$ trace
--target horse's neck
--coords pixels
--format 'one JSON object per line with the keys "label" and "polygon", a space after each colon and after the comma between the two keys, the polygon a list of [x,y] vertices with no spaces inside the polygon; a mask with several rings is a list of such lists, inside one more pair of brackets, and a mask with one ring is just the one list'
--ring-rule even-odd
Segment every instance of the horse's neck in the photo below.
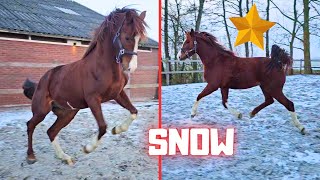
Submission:
{"label": "horse's neck", "polygon": [[202,40],[200,43],[198,43],[197,53],[199,56],[202,62],[205,66],[211,63],[213,63],[214,59],[215,53],[211,53],[212,51],[212,47],[207,44],[207,43]]}
{"label": "horse's neck", "polygon": [[[213,64],[220,63],[217,61],[220,61],[224,55],[221,53],[220,53],[215,49],[213,48],[216,48],[212,46],[207,44],[206,42],[202,41],[201,41],[198,46],[198,49],[197,53],[199,56],[203,64],[206,66],[215,65]],[[236,56],[233,58],[228,58],[231,60],[235,60],[237,58]]]}
{"label": "horse's neck", "polygon": [[[96,63],[101,63],[102,67],[104,65],[112,66],[110,65],[115,65],[116,59],[115,61],[116,54],[116,50],[114,48],[112,43],[107,43],[103,42],[105,43],[98,43],[95,49],[94,50],[95,52],[93,53],[95,57],[93,58],[97,61],[99,61]],[[106,39],[105,41],[107,41]]]}
{"label": "horse's neck", "polygon": [[117,74],[122,74],[121,70],[122,72],[121,64],[116,63],[116,58],[115,60],[116,54],[116,52],[114,48],[112,43],[97,43],[95,47],[89,55],[84,58],[84,60],[89,62],[89,64],[93,64],[95,65],[90,67],[93,67],[95,69],[102,69],[98,72],[102,72],[108,74],[108,73]]}

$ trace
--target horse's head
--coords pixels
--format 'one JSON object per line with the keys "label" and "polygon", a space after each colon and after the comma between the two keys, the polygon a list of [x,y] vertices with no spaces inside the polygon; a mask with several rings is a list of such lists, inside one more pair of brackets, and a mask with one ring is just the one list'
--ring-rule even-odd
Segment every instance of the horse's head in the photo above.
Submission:
{"label": "horse's head", "polygon": [[[145,28],[147,25],[144,19],[146,15],[146,10],[139,15],[135,9],[123,8],[121,9],[117,9],[110,13],[103,22],[96,30],[92,40],[88,48],[83,57],[84,58],[88,56],[97,46],[99,49],[99,53],[103,53],[106,49],[110,50],[105,54],[112,55],[112,60],[119,64],[122,64],[123,69],[132,72],[137,68],[137,56],[138,44],[140,40],[145,37]],[[109,57],[106,58],[110,59]]]}
{"label": "horse's head", "polygon": [[185,60],[186,58],[190,58],[192,56],[196,53],[197,53],[197,42],[195,36],[195,32],[192,28],[190,32],[186,32],[185,35],[186,35],[185,40],[180,51],[177,56],[181,60]]}
{"label": "horse's head", "polygon": [[146,11],[143,11],[140,15],[134,10],[130,9],[126,11],[124,16],[121,21],[113,40],[114,47],[118,49],[118,54],[117,52],[116,60],[118,63],[122,63],[124,70],[130,70],[128,71],[133,72],[136,70],[137,66],[137,56],[138,44],[141,38],[145,36],[145,28],[146,24],[144,20],[144,19],[146,15]]}

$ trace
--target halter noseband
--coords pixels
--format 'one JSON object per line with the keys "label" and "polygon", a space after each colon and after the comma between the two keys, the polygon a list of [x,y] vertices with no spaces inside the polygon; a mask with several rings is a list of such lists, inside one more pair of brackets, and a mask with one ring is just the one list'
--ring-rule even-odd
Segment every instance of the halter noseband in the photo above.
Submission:
{"label": "halter noseband", "polygon": [[127,50],[123,48],[123,46],[121,42],[120,37],[121,30],[123,26],[125,19],[126,18],[124,18],[113,39],[113,44],[117,43],[119,47],[119,51],[116,57],[116,61],[118,64],[121,63],[122,59],[122,56],[126,54],[131,55],[139,55],[136,52]]}
{"label": "halter noseband", "polygon": [[191,49],[187,51],[183,49],[185,48],[181,48],[181,51],[186,55],[189,60],[191,56],[189,55],[193,50],[195,54],[196,52],[197,54],[196,48],[197,50],[197,42],[195,39],[193,42],[193,46],[194,45],[192,49]]}

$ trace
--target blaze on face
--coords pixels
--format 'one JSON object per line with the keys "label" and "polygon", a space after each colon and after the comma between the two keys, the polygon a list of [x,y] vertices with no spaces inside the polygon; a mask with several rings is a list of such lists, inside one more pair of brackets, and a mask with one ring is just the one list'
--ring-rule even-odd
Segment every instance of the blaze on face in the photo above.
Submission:
{"label": "blaze on face", "polygon": [[[120,40],[124,49],[137,53],[138,49],[138,46],[141,36],[138,32],[135,32],[135,28],[133,25],[133,18],[128,16],[130,15],[128,14],[127,13],[121,32],[120,36]],[[137,55],[133,55],[125,54],[122,57],[122,63],[124,70],[127,70],[131,72],[131,73],[135,71],[137,67],[138,63]],[[146,11],[143,11],[139,16],[142,22],[143,21],[146,15]]]}
{"label": "blaze on face", "polygon": [[196,53],[196,43],[194,35],[195,33],[193,29],[192,28],[190,32],[185,32],[186,37],[181,49],[177,56],[180,60],[184,60],[192,56]]}

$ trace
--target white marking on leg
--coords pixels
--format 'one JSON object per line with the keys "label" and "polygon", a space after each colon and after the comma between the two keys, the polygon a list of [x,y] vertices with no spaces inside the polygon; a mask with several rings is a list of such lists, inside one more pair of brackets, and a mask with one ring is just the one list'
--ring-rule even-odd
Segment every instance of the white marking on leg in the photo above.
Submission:
{"label": "white marking on leg", "polygon": [[100,143],[100,140],[98,140],[98,135],[97,135],[95,136],[94,136],[91,142],[92,143],[87,144],[84,148],[85,148],[85,152],[88,153],[90,153],[96,149]]}
{"label": "white marking on leg", "polygon": [[236,110],[232,108],[227,104],[229,103],[225,103],[226,106],[230,113],[237,117],[237,118],[241,118],[242,116],[242,114]]}
{"label": "white marking on leg", "polygon": [[54,140],[52,142],[53,147],[58,158],[62,160],[65,160],[68,164],[69,165],[73,165],[73,162],[71,157],[65,153],[64,152],[61,147],[58,141],[58,136],[56,136]]}
{"label": "white marking on leg", "polygon": [[195,101],[195,102],[192,108],[191,112],[191,116],[195,116],[197,114],[197,110],[201,99],[199,101]]}
{"label": "white marking on leg", "polygon": [[132,123],[137,117],[137,114],[131,114],[130,118],[128,119],[120,125],[115,127],[115,134],[118,134],[126,131],[130,128],[129,127]]}
{"label": "white marking on leg", "polygon": [[292,119],[293,124],[303,133],[302,131],[304,130],[304,126],[302,125],[301,124],[297,118],[297,116],[296,112],[293,112],[289,111]]}
{"label": "white marking on leg", "polygon": [[[130,74],[131,73],[133,73],[136,69],[138,65],[137,55],[132,55],[132,57],[129,63]],[[136,35],[134,38],[135,40],[135,44],[133,52],[137,53],[138,49],[138,44],[140,39],[140,35]]]}

